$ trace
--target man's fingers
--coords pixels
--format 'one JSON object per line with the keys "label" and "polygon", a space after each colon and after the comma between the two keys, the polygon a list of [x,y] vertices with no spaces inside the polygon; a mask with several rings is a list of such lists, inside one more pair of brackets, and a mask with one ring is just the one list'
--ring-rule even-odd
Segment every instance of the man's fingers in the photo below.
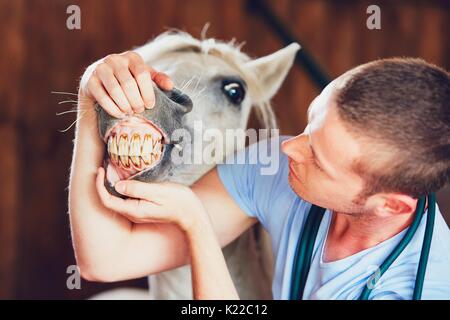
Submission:
{"label": "man's fingers", "polygon": [[146,65],[141,56],[135,52],[130,51],[122,54],[112,54],[106,57],[101,63],[95,64],[95,68],[92,72],[86,86],[88,94],[99,103],[106,112],[117,118],[124,118],[126,114],[137,113],[143,112],[146,108],[150,109],[154,107],[155,103],[155,94],[153,84],[154,81],[161,89],[168,91],[173,89],[173,85],[172,81],[168,75],[161,73]]}
{"label": "man's fingers", "polygon": [[96,184],[97,191],[99,195],[100,199],[104,206],[114,211],[113,207],[119,207],[122,203],[123,199],[122,199],[115,197],[109,193],[106,189],[104,185],[105,174],[105,170],[103,168],[99,168],[97,171]]}
{"label": "man's fingers", "polygon": [[137,53],[133,51],[128,51],[122,54],[131,62],[131,64],[139,65],[137,64],[145,64],[145,63],[141,56]]}
{"label": "man's fingers", "polygon": [[[110,194],[107,190],[104,185],[105,171],[103,168],[99,168],[97,172],[96,185],[101,201],[105,207],[109,209],[117,212],[124,213],[130,211],[130,204],[126,204],[126,200],[114,196]],[[137,212],[138,209],[142,207],[142,204],[139,205],[133,202],[132,204],[132,210],[135,211],[135,216],[140,215],[140,212]]]}
{"label": "man's fingers", "polygon": [[141,107],[136,111],[140,112],[144,111],[144,107],[147,108],[153,108],[155,101],[155,97],[153,89],[151,76],[148,71],[149,71],[147,66],[141,56],[135,52],[131,51],[124,53],[124,55],[128,60],[129,62],[129,70],[134,77],[139,92],[140,104],[142,100],[142,109]]}
{"label": "man's fingers", "polygon": [[172,90],[174,86],[172,81],[170,77],[167,74],[159,72],[160,73],[157,73],[153,79],[161,88],[167,91],[168,91]]}
{"label": "man's fingers", "polygon": [[165,218],[163,208],[157,204],[141,199],[121,199],[110,194],[106,189],[104,185],[105,170],[103,168],[99,168],[97,174],[96,181],[96,185],[99,196],[102,203],[106,208],[121,214],[131,221],[136,223],[145,222],[150,222],[152,217],[154,217],[154,222]]}
{"label": "man's fingers", "polygon": [[158,86],[164,90],[168,91],[172,90],[174,86],[172,81],[170,77],[167,74],[160,72],[157,71],[151,67],[149,67],[152,79]]}
{"label": "man's fingers", "polygon": [[137,82],[145,107],[149,109],[153,108],[155,104],[155,96],[153,88],[153,82],[148,68],[145,64],[141,64],[137,65],[133,64],[130,65],[130,69],[134,76]]}
{"label": "man's fingers", "polygon": [[144,183],[139,181],[129,180],[124,181],[120,181],[115,184],[115,190],[121,194],[129,197],[143,199],[159,204],[161,203],[164,197],[164,193],[165,189],[163,185],[159,184]]}
{"label": "man's fingers", "polygon": [[115,74],[132,108],[134,112],[140,113],[140,112],[144,111],[144,103],[141,96],[136,80],[133,76],[128,68],[121,67],[117,70],[115,70]]}
{"label": "man's fingers", "polygon": [[120,109],[110,97],[104,88],[100,80],[97,76],[93,75],[88,82],[87,86],[90,94],[93,96],[97,103],[101,105],[103,109],[112,116],[118,118],[124,118],[124,113]]}
{"label": "man's fingers", "polygon": [[130,104],[114,74],[114,71],[112,67],[106,64],[100,64],[97,68],[95,72],[101,81],[104,87],[114,101],[117,106],[125,113],[131,113],[132,109]]}

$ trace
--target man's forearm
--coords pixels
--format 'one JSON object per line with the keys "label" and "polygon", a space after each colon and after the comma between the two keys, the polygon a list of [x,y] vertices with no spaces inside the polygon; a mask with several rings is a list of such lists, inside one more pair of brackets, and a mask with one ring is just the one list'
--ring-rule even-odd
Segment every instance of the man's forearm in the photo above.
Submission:
{"label": "man's forearm", "polygon": [[206,214],[195,223],[191,229],[187,231],[187,237],[189,242],[192,270],[192,275],[193,293],[194,299],[204,300],[225,299],[229,300],[239,299],[236,289],[233,283],[216,235]]}
{"label": "man's forearm", "polygon": [[[91,101],[80,101],[78,119],[74,144],[74,152],[72,161],[69,190],[69,207],[72,235],[76,257],[82,271],[86,271],[84,275],[88,278],[98,278],[97,274],[92,276],[92,270],[98,269],[101,265],[96,261],[109,261],[124,244],[131,230],[131,223],[123,217],[104,208],[98,200],[95,184],[95,176],[98,168],[102,163],[104,146],[97,132],[97,118]],[[99,270],[101,274],[107,277],[107,270]]]}
{"label": "man's forearm", "polygon": [[172,224],[134,224],[120,214],[108,209],[101,203],[95,183],[97,170],[102,164],[104,153],[104,145],[98,133],[97,118],[92,104],[83,101],[79,106],[80,112],[76,130],[69,188],[69,209],[73,243],[78,264],[84,278],[95,281],[117,281],[136,278],[178,267],[188,262],[187,249],[184,233],[176,226]]}

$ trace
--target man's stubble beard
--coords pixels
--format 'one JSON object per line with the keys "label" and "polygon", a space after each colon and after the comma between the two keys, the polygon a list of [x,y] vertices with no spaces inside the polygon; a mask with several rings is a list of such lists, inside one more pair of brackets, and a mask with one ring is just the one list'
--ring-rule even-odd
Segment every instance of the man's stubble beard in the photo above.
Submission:
{"label": "man's stubble beard", "polygon": [[[364,205],[368,197],[364,197],[361,195],[352,200],[350,205],[329,207],[329,205],[323,208],[328,209],[333,212],[347,215],[351,216],[355,218],[361,218],[370,216],[370,212],[365,210],[364,209]],[[288,180],[290,187],[296,195],[306,202],[314,204],[323,207],[322,201],[308,198],[308,197],[298,190],[293,182],[293,179],[289,173]]]}

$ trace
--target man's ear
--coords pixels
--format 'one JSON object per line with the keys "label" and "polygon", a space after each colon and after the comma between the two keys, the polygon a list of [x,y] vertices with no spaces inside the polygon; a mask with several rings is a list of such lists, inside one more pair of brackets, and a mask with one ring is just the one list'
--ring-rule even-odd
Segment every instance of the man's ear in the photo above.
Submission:
{"label": "man's ear", "polygon": [[259,91],[256,98],[254,96],[254,102],[259,103],[270,100],[275,94],[281,86],[289,71],[293,64],[296,55],[301,46],[297,43],[293,43],[288,46],[278,51],[267,56],[256,59],[249,62],[245,65],[245,69],[254,74],[260,85]]}
{"label": "man's ear", "polygon": [[380,206],[378,206],[377,211],[378,215],[383,216],[389,216],[403,214],[409,214],[414,212],[416,208],[417,204],[417,199],[415,199],[410,196],[401,194],[393,193],[387,194],[380,194],[379,199],[384,203]]}

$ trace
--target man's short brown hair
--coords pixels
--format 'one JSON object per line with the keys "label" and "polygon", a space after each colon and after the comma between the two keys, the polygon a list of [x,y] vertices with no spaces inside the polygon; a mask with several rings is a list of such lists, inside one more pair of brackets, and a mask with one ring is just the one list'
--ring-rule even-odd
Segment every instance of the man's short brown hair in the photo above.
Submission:
{"label": "man's short brown hair", "polygon": [[[450,74],[444,70],[420,59],[406,58],[394,58],[380,60],[364,65],[351,75],[336,95],[339,115],[348,129],[363,141],[369,152],[355,163],[354,169],[366,180],[365,196],[381,192],[397,192],[417,197],[437,191],[450,181]],[[370,158],[377,158],[377,153],[384,154],[382,165],[374,165]]]}

